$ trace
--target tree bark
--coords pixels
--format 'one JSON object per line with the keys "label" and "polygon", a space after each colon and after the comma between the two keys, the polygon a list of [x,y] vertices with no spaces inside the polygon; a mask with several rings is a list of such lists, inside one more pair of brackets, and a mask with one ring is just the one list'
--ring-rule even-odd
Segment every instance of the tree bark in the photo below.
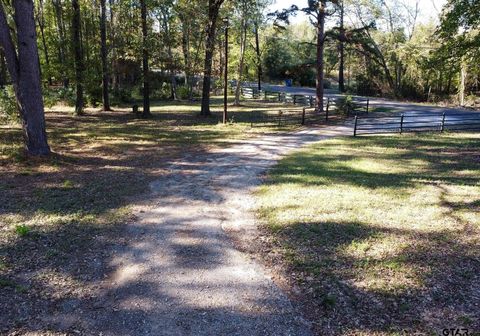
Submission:
{"label": "tree bark", "polygon": [[339,91],[341,92],[345,92],[344,66],[345,62],[344,47],[345,32],[344,23],[344,4],[343,0],[342,0],[339,5],[340,5],[340,30],[339,53]]}
{"label": "tree bark", "polygon": [[182,50],[184,59],[184,63],[185,69],[184,68],[185,76],[185,82],[184,84],[188,86],[190,79],[190,67],[191,69],[190,60],[190,24],[186,22],[185,18],[181,17],[182,25]]}
{"label": "tree bark", "polygon": [[52,1],[54,8],[56,21],[58,38],[59,38],[58,49],[59,64],[61,65],[61,74],[63,78],[63,84],[64,88],[68,88],[69,84],[69,80],[66,69],[66,57],[65,46],[66,44],[65,31],[63,19],[63,9],[60,0],[54,0]]}
{"label": "tree bark", "polygon": [[204,75],[203,79],[202,102],[200,115],[205,116],[211,115],[210,108],[210,92],[211,84],[212,64],[215,45],[215,39],[217,20],[220,8],[224,0],[209,0],[208,13],[207,35],[206,39],[205,52]]}
{"label": "tree bark", "polygon": [[15,12],[14,16],[17,33],[18,50],[18,54],[12,39],[3,6],[0,3],[0,44],[4,51],[10,76],[11,77],[22,121],[24,138],[27,151],[30,155],[37,156],[44,156],[50,154],[50,149],[48,145],[45,125],[44,110],[40,77],[40,71],[38,51],[33,2],[32,0],[14,0],[13,5]]}
{"label": "tree bark", "polygon": [[75,63],[76,87],[76,94],[75,111],[76,115],[82,115],[83,113],[84,102],[83,93],[83,73],[84,69],[82,48],[81,43],[81,27],[80,18],[81,16],[79,2],[78,0],[72,0],[73,15],[72,20],[73,45],[74,49]]}
{"label": "tree bark", "polygon": [[47,76],[48,84],[52,86],[52,78],[50,72],[50,61],[48,49],[45,36],[45,24],[44,11],[43,0],[39,0],[38,5],[39,3],[37,18],[38,26],[40,30],[40,32],[42,43],[44,53],[46,69],[47,69]]}
{"label": "tree bark", "polygon": [[159,24],[163,24],[164,33],[167,38],[164,40],[167,45],[167,51],[169,59],[168,65],[170,77],[171,87],[171,92],[170,99],[177,100],[177,83],[175,71],[175,64],[173,52],[172,48],[173,40],[170,34],[170,27],[171,13],[168,7],[162,7],[162,17]]}
{"label": "tree bark", "polygon": [[319,7],[318,13],[317,32],[317,57],[316,68],[317,72],[316,77],[316,112],[319,113],[323,112],[324,108],[323,100],[324,94],[324,53],[325,29],[326,3],[324,0],[320,0],[318,5]]}
{"label": "tree bark", "polygon": [[465,106],[465,96],[466,86],[467,70],[467,66],[464,60],[462,60],[460,75],[459,94],[459,102],[461,107]]}
{"label": "tree bark", "polygon": [[3,88],[7,83],[6,65],[3,49],[0,49],[0,88]]}
{"label": "tree bark", "polygon": [[235,94],[235,98],[234,105],[239,107],[240,103],[240,97],[242,81],[243,74],[244,68],[244,59],[246,47],[247,28],[247,24],[246,19],[245,17],[242,22],[241,32],[240,49],[240,56],[238,72],[237,80],[237,84]]}
{"label": "tree bark", "polygon": [[257,63],[257,67],[258,87],[258,91],[262,90],[262,83],[261,83],[263,75],[261,58],[260,47],[259,39],[259,35],[258,28],[259,30],[258,24],[259,23],[255,22],[255,37],[256,49]]}
{"label": "tree bark", "polygon": [[112,56],[111,66],[112,66],[111,70],[112,74],[112,86],[114,91],[118,93],[119,87],[119,76],[117,68],[117,61],[116,42],[115,27],[114,4],[114,0],[109,0],[110,18],[110,37],[111,43],[110,47]]}
{"label": "tree bark", "polygon": [[109,72],[107,60],[108,52],[107,48],[106,29],[106,0],[100,0],[101,10],[100,24],[101,42],[101,48],[102,70],[102,84],[103,106],[103,111],[109,111],[111,110],[109,98]]}
{"label": "tree bark", "polygon": [[140,0],[141,8],[141,13],[142,35],[142,57],[143,79],[143,110],[142,117],[151,117],[150,106],[150,95],[149,70],[149,64],[148,41],[147,16],[147,9],[146,5],[145,0]]}

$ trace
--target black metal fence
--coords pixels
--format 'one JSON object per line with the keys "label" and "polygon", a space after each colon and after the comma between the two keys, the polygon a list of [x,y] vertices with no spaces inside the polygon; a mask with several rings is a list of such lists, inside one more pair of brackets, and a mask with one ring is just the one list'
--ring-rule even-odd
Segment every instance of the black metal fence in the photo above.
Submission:
{"label": "black metal fence", "polygon": [[304,125],[308,123],[311,123],[323,117],[321,114],[317,114],[315,108],[304,107],[302,108],[292,108],[282,109],[270,111],[263,111],[255,110],[250,112],[250,117],[251,127],[258,126],[274,126],[297,125]]}
{"label": "black metal fence", "polygon": [[356,116],[354,120],[354,126],[353,135],[356,136],[360,135],[398,133],[415,132],[432,132],[455,131],[480,131],[480,113],[476,112],[453,113],[449,114],[445,113],[441,114],[427,114],[419,112],[418,114],[405,114],[393,116],[375,117],[365,117],[361,118]]}

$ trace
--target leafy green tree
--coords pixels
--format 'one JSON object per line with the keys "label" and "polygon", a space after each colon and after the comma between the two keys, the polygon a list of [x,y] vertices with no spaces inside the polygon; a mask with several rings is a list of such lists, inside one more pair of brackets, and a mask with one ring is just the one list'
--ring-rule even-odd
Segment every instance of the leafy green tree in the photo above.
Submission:
{"label": "leafy green tree", "polygon": [[203,80],[202,98],[201,109],[200,115],[205,116],[211,115],[210,108],[210,95],[212,71],[212,65],[214,53],[215,43],[215,37],[220,8],[224,1],[225,0],[208,0],[208,20],[206,30],[205,55],[204,63]]}
{"label": "leafy green tree", "polygon": [[296,12],[301,11],[310,16],[310,21],[316,29],[316,60],[315,64],[316,70],[316,111],[320,112],[324,110],[324,104],[323,100],[324,94],[324,56],[325,42],[327,37],[325,31],[325,26],[326,18],[332,15],[339,3],[339,0],[309,0],[307,7],[299,9],[295,4],[290,8],[276,14],[278,20],[288,23],[288,16]]}
{"label": "leafy green tree", "polygon": [[3,6],[0,2],[0,45],[4,52],[7,65],[13,85],[18,107],[23,123],[24,138],[27,150],[30,155],[38,156],[49,155],[50,150],[47,139],[44,115],[44,109],[40,79],[40,74],[38,48],[36,38],[36,31],[34,17],[34,8],[33,1],[29,0],[13,0],[13,20],[15,23],[15,30],[16,34],[15,39],[11,34],[10,28],[6,14]]}

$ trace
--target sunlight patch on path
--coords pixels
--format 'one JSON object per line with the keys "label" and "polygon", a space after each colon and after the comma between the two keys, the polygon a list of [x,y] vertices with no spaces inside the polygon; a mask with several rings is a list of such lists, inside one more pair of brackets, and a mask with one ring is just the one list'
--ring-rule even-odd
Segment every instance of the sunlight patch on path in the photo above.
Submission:
{"label": "sunlight patch on path", "polygon": [[250,192],[261,183],[261,176],[282,156],[305,145],[334,136],[350,134],[350,129],[342,125],[326,128],[305,129],[295,133],[282,135],[269,135],[243,141],[229,148],[213,150],[203,154],[188,153],[168,166],[165,176],[151,184],[153,204],[148,208],[139,213],[139,219],[128,227],[129,234],[128,241],[115,251],[113,265],[116,270],[115,275],[110,281],[108,290],[100,300],[106,301],[112,308],[87,313],[87,317],[83,319],[85,329],[106,335],[310,335],[310,327],[287,297],[273,282],[267,271],[247,254],[239,251],[229,235],[232,231],[240,240],[240,244],[245,243],[255,235],[255,220],[252,210],[256,202]]}

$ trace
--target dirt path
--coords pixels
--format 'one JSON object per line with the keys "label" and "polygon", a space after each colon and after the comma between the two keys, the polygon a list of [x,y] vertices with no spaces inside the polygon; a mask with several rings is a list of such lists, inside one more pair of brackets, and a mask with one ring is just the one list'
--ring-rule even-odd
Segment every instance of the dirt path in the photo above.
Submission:
{"label": "dirt path", "polygon": [[261,175],[283,155],[304,145],[326,138],[351,133],[344,126],[304,130],[288,135],[271,135],[247,140],[226,149],[213,151],[202,155],[187,154],[170,165],[164,177],[151,184],[153,204],[140,212],[138,221],[128,226],[129,243],[114,251],[113,267],[116,271],[93,306],[83,310],[79,317],[79,329],[81,334],[108,335],[310,335],[309,324],[300,315],[286,296],[273,282],[267,271],[248,255],[239,251],[232,241],[231,236],[247,238],[254,237],[255,223],[252,211],[254,200],[251,194],[252,189],[259,184]]}

